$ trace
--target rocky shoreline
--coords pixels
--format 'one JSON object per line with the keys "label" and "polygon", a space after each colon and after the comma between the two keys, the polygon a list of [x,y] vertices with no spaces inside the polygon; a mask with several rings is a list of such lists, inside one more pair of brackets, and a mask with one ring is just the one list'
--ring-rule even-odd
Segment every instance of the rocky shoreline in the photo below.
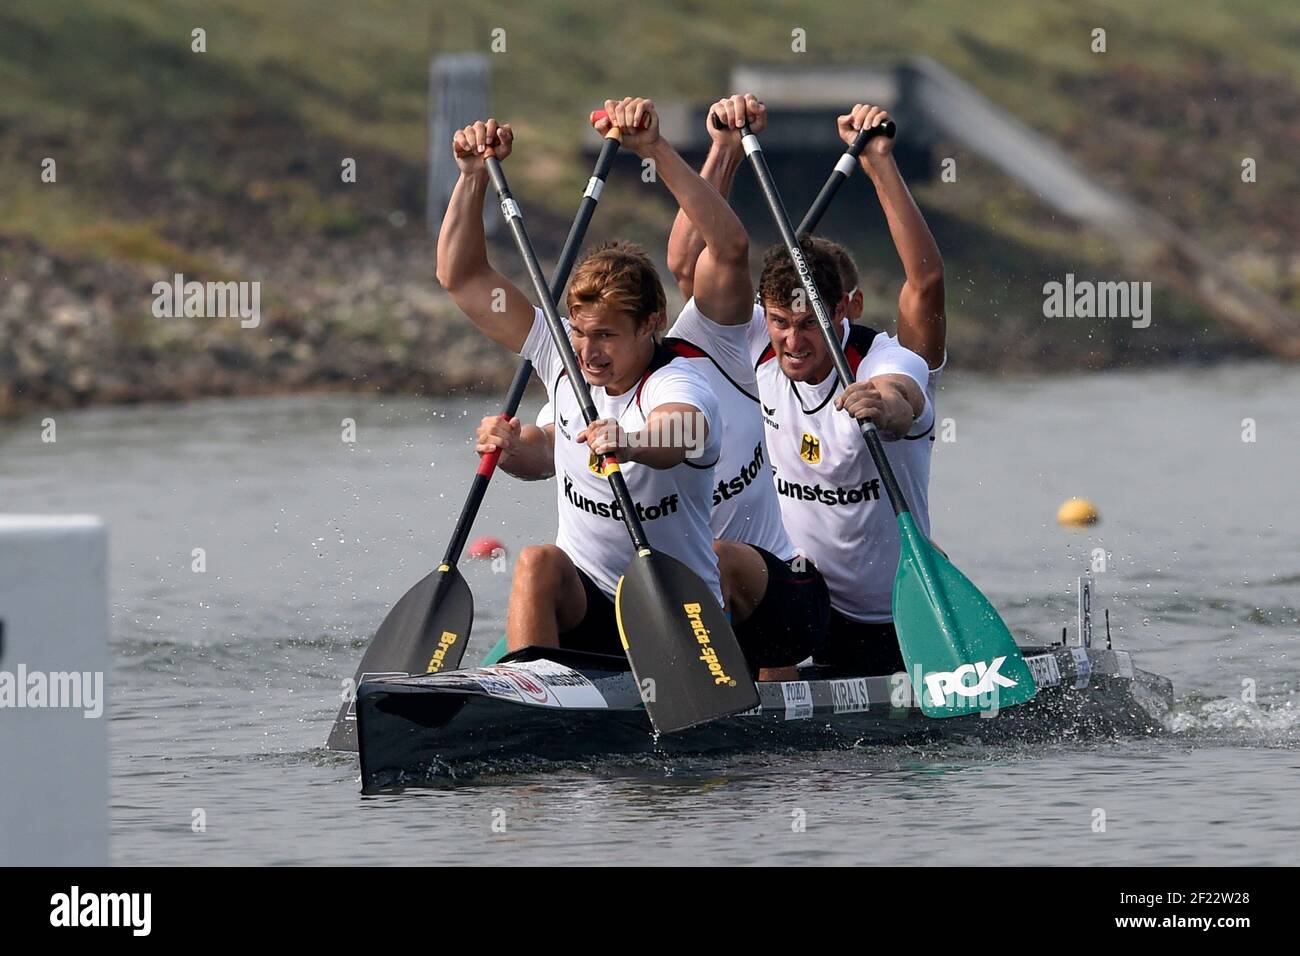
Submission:
{"label": "rocky shoreline", "polygon": [[[401,220],[346,239],[316,240],[286,246],[258,244],[234,252],[228,244],[151,257],[58,252],[29,237],[0,234],[0,419],[30,412],[96,405],[322,391],[440,395],[503,390],[513,375],[518,360],[477,333],[434,280],[434,244],[421,227]],[[961,369],[1047,372],[1218,360],[1252,354],[1250,347],[1225,340],[1221,332],[1171,323],[1138,336],[1124,323],[1073,329],[1045,319],[1032,308],[990,308],[979,289],[958,287],[950,297],[950,349]],[[177,271],[198,282],[259,282],[260,316],[256,327],[242,327],[240,318],[159,318],[153,312],[155,282],[171,282]],[[891,314],[897,292],[893,276],[863,274],[871,315]],[[539,255],[548,261],[564,227],[539,217]],[[502,246],[493,251],[494,261],[505,266],[514,254]],[[681,305],[675,289],[670,289],[670,309]]]}
{"label": "rocky shoreline", "polygon": [[333,282],[316,276],[322,262],[283,261],[268,269],[227,261],[220,277],[262,283],[261,319],[256,327],[242,328],[240,318],[156,318],[151,312],[153,282],[172,276],[167,268],[140,268],[117,261],[59,256],[27,238],[0,239],[0,418],[35,410],[152,401],[182,401],[205,397],[324,391],[442,394],[503,388],[513,374],[517,360],[476,332],[432,279],[432,244],[424,239],[370,250],[349,260]]}

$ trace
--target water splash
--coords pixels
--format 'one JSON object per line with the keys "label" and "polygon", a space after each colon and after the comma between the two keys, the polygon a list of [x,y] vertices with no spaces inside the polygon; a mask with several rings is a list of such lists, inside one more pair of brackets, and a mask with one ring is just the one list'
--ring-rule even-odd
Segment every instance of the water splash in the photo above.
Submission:
{"label": "water splash", "polygon": [[1227,736],[1237,738],[1256,738],[1255,742],[1262,744],[1300,743],[1300,710],[1291,699],[1275,702],[1249,703],[1233,698],[1206,698],[1188,697],[1178,701],[1175,707],[1164,719],[1165,729],[1171,733],[1192,736]]}

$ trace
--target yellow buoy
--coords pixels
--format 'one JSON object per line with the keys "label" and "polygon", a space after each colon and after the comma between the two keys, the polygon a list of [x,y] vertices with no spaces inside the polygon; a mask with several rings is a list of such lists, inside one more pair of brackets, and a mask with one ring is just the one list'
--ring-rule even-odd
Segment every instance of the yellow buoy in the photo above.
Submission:
{"label": "yellow buoy", "polygon": [[1062,504],[1058,510],[1057,519],[1059,524],[1068,527],[1081,527],[1096,524],[1100,518],[1095,506],[1086,499],[1076,497],[1069,499]]}

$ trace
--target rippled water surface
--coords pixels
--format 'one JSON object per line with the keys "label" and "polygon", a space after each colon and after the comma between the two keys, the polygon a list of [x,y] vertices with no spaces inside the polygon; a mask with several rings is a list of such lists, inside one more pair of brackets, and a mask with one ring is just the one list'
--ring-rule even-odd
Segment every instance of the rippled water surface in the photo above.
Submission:
{"label": "rippled water surface", "polygon": [[[113,662],[111,683],[112,857],[118,863],[762,862],[767,863],[1295,863],[1300,844],[1296,637],[1300,634],[1299,375],[1283,366],[1255,364],[1224,369],[1038,378],[953,377],[939,399],[957,440],[936,444],[932,499],[935,538],[992,598],[1019,636],[1050,640],[1073,621],[1074,582],[1098,548],[1106,552],[1094,602],[1110,609],[1115,645],[1134,651],[1139,666],[1172,678],[1179,700],[1164,733],[1147,738],[988,746],[971,743],[698,759],[600,761],[585,765],[511,767],[423,789],[361,797],[355,760],[322,750],[341,690],[384,611],[439,558],[475,463],[467,436],[492,401],[307,397],[58,413],[56,445],[40,443],[40,415],[0,426],[0,511],[100,513],[110,524]],[[517,547],[553,534],[553,489],[499,478],[476,530]],[[478,613],[470,660],[500,634],[509,575],[467,562]],[[1104,521],[1086,532],[1062,532],[1053,520],[1060,501],[1078,493],[1096,501]],[[206,550],[206,574],[191,571],[193,548]],[[357,422],[357,442],[341,441],[343,418]],[[191,832],[194,809],[205,810],[207,832]],[[1243,419],[1254,420],[1257,441],[1242,442]]]}

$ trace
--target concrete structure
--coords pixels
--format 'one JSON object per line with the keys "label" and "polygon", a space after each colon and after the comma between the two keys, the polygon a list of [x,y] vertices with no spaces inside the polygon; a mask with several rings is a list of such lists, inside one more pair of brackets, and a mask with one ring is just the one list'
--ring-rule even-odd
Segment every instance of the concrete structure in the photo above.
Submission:
{"label": "concrete structure", "polygon": [[[734,68],[727,91],[754,92],[768,107],[772,123],[763,137],[764,151],[789,213],[795,220],[810,203],[841,151],[833,130],[834,118],[855,102],[873,102],[893,112],[905,134],[894,152],[904,176],[911,182],[931,178],[936,169],[932,149],[940,141],[982,157],[1060,213],[1107,237],[1132,272],[1179,290],[1225,323],[1280,357],[1300,359],[1300,317],[1240,277],[1189,234],[1128,197],[1097,182],[1060,147],[1015,118],[946,68],[928,58],[912,58],[892,64],[785,66],[740,65]],[[661,129],[690,162],[699,164],[710,145],[704,126],[707,104],[661,103]],[[878,228],[876,201],[861,177],[853,177],[845,186],[825,221],[825,233],[838,233],[836,220],[861,232]],[[732,201],[744,220],[766,242],[776,237],[766,232],[769,216],[751,176],[738,175]],[[610,179],[614,189],[627,170],[618,170]],[[591,156],[598,147],[593,138],[588,147]],[[635,157],[620,156],[620,163],[635,162]]]}
{"label": "concrete structure", "polygon": [[0,865],[106,865],[108,861],[108,822],[107,691],[108,652],[107,537],[102,521],[92,516],[0,516]]}
{"label": "concrete structure", "polygon": [[[459,53],[436,56],[430,64],[429,93],[429,173],[426,215],[430,232],[436,234],[459,174],[449,145],[456,129],[490,114],[490,71],[487,54],[477,53]],[[485,222],[491,234],[500,222],[495,202],[488,202]]]}

